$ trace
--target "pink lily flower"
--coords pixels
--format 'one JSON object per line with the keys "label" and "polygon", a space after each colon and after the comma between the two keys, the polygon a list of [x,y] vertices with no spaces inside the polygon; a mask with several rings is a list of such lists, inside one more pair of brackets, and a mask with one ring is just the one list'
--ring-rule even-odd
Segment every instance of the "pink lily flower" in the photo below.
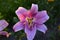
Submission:
{"label": "pink lily flower", "polygon": [[3,31],[8,25],[8,23],[4,20],[0,20],[0,35],[6,35],[4,36],[9,37],[9,33],[5,31]]}
{"label": "pink lily flower", "polygon": [[23,28],[27,36],[27,39],[29,40],[33,40],[36,33],[36,30],[38,30],[44,33],[47,31],[47,27],[42,23],[44,23],[49,19],[49,15],[48,17],[46,10],[40,11],[38,11],[38,5],[36,4],[32,4],[32,5],[31,9],[28,10],[22,7],[19,7],[15,12],[18,17],[20,21],[16,23],[13,27],[14,31],[16,32],[22,30]]}

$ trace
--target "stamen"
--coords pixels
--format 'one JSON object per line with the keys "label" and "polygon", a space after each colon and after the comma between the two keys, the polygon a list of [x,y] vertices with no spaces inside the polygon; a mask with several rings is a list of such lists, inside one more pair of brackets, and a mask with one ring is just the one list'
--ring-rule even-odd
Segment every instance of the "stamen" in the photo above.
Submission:
{"label": "stamen", "polygon": [[28,21],[30,27],[31,25],[32,27],[32,22],[33,18],[28,18],[27,16],[26,20]]}

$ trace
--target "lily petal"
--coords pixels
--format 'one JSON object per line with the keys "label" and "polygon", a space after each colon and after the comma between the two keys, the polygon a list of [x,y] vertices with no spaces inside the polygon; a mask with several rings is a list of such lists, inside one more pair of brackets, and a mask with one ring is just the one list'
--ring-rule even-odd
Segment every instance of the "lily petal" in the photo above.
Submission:
{"label": "lily petal", "polygon": [[45,34],[47,30],[47,27],[43,24],[41,25],[37,25],[37,30],[38,30],[44,33]]}
{"label": "lily petal", "polygon": [[45,11],[38,12],[36,16],[35,17],[35,22],[41,24],[45,23],[49,18],[49,16],[48,16],[46,11],[44,10]]}
{"label": "lily petal", "polygon": [[31,9],[32,10],[30,10],[32,14],[34,14],[38,12],[38,5],[36,4],[32,4]]}
{"label": "lily petal", "polygon": [[7,21],[3,20],[0,20],[0,31],[4,30],[8,25]]}
{"label": "lily petal", "polygon": [[22,7],[20,7],[14,12],[18,15],[17,16],[26,12],[28,11],[24,8]]}
{"label": "lily petal", "polygon": [[10,34],[8,32],[4,31],[0,31],[0,35],[5,35],[3,36],[9,37]]}
{"label": "lily petal", "polygon": [[13,27],[13,28],[15,32],[19,31],[23,29],[23,26],[21,22],[17,22]]}
{"label": "lily petal", "polygon": [[27,36],[27,39],[29,40],[33,40],[34,37],[36,33],[36,26],[33,27],[31,31],[28,27],[27,25],[25,28],[25,32]]}
{"label": "lily petal", "polygon": [[19,7],[15,12],[18,17],[21,21],[25,19],[25,17],[27,10],[25,8],[21,7]]}

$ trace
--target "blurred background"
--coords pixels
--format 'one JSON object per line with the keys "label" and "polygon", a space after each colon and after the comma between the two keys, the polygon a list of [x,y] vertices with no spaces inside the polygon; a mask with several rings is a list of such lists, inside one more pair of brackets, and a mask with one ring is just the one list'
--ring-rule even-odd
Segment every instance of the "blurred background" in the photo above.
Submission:
{"label": "blurred background", "polygon": [[38,6],[40,12],[42,10],[47,10],[47,12],[50,17],[50,19],[45,23],[48,29],[49,30],[45,33],[47,34],[43,34],[43,33],[38,31],[37,30],[36,35],[34,39],[35,40],[60,40],[60,0],[0,0],[0,20],[3,19],[7,20],[9,22],[9,26],[5,29],[4,30],[10,33],[11,33],[10,37],[6,38],[5,36],[1,36],[0,34],[0,40],[27,40],[26,36],[23,30],[15,33],[12,28],[15,23],[19,21],[15,13],[15,11],[18,7],[22,7],[20,6],[27,8],[25,9],[30,9],[32,4],[32,3],[37,4],[38,4],[39,8]]}

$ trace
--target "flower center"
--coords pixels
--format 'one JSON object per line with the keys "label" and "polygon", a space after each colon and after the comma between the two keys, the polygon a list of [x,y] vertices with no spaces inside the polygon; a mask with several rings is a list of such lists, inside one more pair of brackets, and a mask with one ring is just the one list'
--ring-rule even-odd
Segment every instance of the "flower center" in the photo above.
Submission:
{"label": "flower center", "polygon": [[32,27],[32,22],[33,18],[29,18],[27,17],[26,19],[30,27],[31,25]]}

